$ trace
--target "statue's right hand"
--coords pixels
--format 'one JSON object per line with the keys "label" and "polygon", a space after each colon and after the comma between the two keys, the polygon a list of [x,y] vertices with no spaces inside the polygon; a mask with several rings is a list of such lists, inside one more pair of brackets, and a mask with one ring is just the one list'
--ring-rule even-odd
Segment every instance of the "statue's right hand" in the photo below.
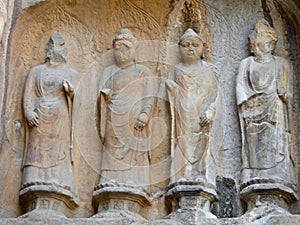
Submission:
{"label": "statue's right hand", "polygon": [[170,91],[171,91],[175,90],[178,86],[178,84],[172,80],[168,80],[165,82],[166,88]]}
{"label": "statue's right hand", "polygon": [[32,112],[27,113],[26,120],[27,118],[28,125],[32,127],[35,126],[37,127],[39,124],[39,118],[36,112],[32,111]]}
{"label": "statue's right hand", "polygon": [[104,97],[105,101],[108,101],[106,102],[110,101],[112,94],[112,93],[111,89],[109,89],[105,88],[107,89],[103,89],[102,88],[101,93]]}

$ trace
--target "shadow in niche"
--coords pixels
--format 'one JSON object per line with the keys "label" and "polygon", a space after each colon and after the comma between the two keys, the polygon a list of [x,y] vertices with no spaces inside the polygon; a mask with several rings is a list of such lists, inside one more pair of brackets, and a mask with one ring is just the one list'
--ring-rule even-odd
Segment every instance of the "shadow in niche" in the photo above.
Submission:
{"label": "shadow in niche", "polygon": [[[294,8],[288,8],[291,7],[288,3],[284,2],[281,3],[281,0],[277,0],[279,1],[274,1],[276,8],[280,14],[282,19],[283,25],[286,31],[285,37],[288,44],[287,46],[288,56],[292,64],[294,72],[294,87],[293,118],[294,124],[293,122],[292,132],[294,137],[299,137],[300,127],[300,116],[299,118],[300,110],[300,89],[298,88],[300,84],[300,30],[300,23],[299,19],[300,11],[300,1],[297,0],[293,1],[298,8],[298,11]],[[297,160],[295,167],[299,168],[300,157],[299,152],[299,147],[300,142],[299,138],[294,138],[294,142],[293,144],[295,157]],[[300,201],[298,200],[290,205],[289,210],[292,214],[300,214]],[[300,178],[299,174],[300,172],[300,168],[296,172],[298,175],[298,197],[300,194],[299,190]]]}
{"label": "shadow in niche", "polygon": [[244,203],[239,200],[239,195],[236,184],[235,180],[231,178],[221,177],[217,177],[216,180],[217,192],[219,200],[212,206],[212,212],[219,218],[231,218],[240,216],[240,215],[246,211],[246,207],[245,203]]}

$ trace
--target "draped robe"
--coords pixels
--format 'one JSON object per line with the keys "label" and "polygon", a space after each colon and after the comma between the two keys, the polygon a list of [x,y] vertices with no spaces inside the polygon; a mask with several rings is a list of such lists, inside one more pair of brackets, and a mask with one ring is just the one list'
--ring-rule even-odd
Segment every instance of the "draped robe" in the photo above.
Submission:
{"label": "draped robe", "polygon": [[25,115],[31,112],[35,112],[38,115],[39,125],[31,127],[28,126],[26,130],[26,143],[23,164],[23,186],[28,186],[36,184],[55,185],[69,190],[73,190],[72,153],[71,145],[72,133],[72,118],[74,115],[73,101],[67,97],[66,93],[63,87],[63,79],[68,79],[76,88],[78,77],[78,73],[64,64],[54,67],[44,64],[32,68],[28,75],[24,91],[24,111]]}
{"label": "draped robe", "polygon": [[[265,63],[260,63],[255,61],[253,56],[242,61],[240,67],[237,79],[237,99],[242,135],[242,153],[243,169],[242,178],[243,182],[247,182],[253,179],[285,181],[291,184],[294,182],[293,155],[291,137],[291,116],[292,110],[291,106],[292,96],[292,71],[288,62],[283,58],[273,56],[271,62]],[[283,94],[279,95],[282,90]]]}
{"label": "draped robe", "polygon": [[[181,178],[188,180],[200,179],[205,182],[209,182],[213,184],[215,177],[207,174],[213,174],[214,168],[213,158],[216,150],[212,143],[214,141],[212,135],[216,113],[219,102],[219,81],[216,68],[211,64],[207,62],[199,60],[196,66],[185,66],[181,63],[175,66],[173,73],[175,81],[177,85],[174,91],[168,90],[168,97],[171,105],[173,126],[172,129],[174,144],[172,152],[172,176],[175,181]],[[210,122],[205,126],[200,125],[200,117],[210,113],[212,118]]]}
{"label": "draped robe", "polygon": [[[100,91],[100,137],[104,145],[102,153],[101,174],[100,183],[103,184],[110,182],[114,182],[120,185],[131,186],[137,186],[145,188],[150,184],[149,163],[149,154],[148,125],[141,132],[137,132],[134,127],[138,117],[141,113],[145,113],[151,119],[153,107],[153,96],[149,94],[151,86],[149,78],[151,74],[150,70],[145,66],[137,64],[133,64],[127,68],[122,69],[115,65],[106,68],[103,75],[107,80],[104,86]],[[109,100],[105,100],[105,92],[109,92],[111,96]]]}

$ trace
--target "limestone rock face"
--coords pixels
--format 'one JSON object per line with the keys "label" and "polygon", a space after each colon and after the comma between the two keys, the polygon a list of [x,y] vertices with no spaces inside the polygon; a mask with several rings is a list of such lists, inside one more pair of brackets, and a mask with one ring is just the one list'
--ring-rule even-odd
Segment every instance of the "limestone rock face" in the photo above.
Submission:
{"label": "limestone rock face", "polygon": [[1,115],[0,138],[0,224],[231,224],[300,224],[300,207],[298,197],[300,108],[299,104],[300,42],[300,2],[295,0],[260,1],[218,0],[110,0],[0,0],[0,111]]}

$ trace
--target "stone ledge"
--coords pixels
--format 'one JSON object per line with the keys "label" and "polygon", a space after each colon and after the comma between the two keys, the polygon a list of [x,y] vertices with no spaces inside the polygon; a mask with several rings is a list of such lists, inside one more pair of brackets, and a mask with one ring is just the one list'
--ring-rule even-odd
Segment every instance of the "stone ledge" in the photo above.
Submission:
{"label": "stone ledge", "polygon": [[251,220],[248,218],[243,218],[241,217],[237,218],[223,219],[219,219],[221,225],[289,225],[293,224],[296,225],[300,224],[300,215],[290,215],[284,216],[280,215],[282,216],[267,216],[259,218],[258,218],[255,220]]}
{"label": "stone ledge", "polygon": [[[106,219],[106,220],[94,218],[78,218],[74,219],[68,218],[50,218],[32,218],[28,219],[12,218],[6,218],[4,219],[0,219],[0,225],[31,225],[35,224],[52,225],[104,225],[140,225],[141,223],[139,223],[124,219],[120,220],[112,219],[110,220]],[[292,215],[290,216],[276,216],[268,217],[268,216],[260,218],[250,221],[246,218],[238,217],[240,218],[219,219],[217,220],[219,225],[276,225],[280,224],[281,225],[300,224],[300,215]],[[142,223],[146,225],[180,225],[181,223],[177,221],[167,220],[161,220],[153,221]],[[198,225],[216,225],[216,219],[205,219]],[[186,222],[184,225],[188,225]]]}

